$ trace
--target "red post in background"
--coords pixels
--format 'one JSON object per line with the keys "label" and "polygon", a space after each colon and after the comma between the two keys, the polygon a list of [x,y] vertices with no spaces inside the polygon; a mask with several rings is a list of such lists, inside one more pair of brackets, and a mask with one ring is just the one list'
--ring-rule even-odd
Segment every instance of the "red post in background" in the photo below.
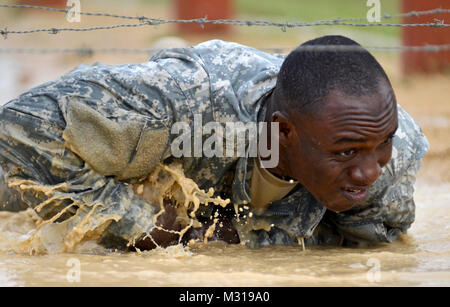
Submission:
{"label": "red post in background", "polygon": [[[441,72],[450,69],[450,49],[449,51],[431,52],[407,52],[403,53],[402,60],[403,71],[405,74],[418,73],[426,73]],[[412,45],[416,46],[429,45],[450,44],[450,28],[438,27],[404,27],[402,38],[404,46]],[[421,11],[439,8],[446,9],[450,9],[450,1],[446,0],[402,0],[402,12],[405,13],[412,11]],[[403,18],[403,23],[434,23],[438,20],[450,23],[450,13],[440,14],[415,16]]]}
{"label": "red post in background", "polygon": [[56,8],[62,9],[66,7],[67,0],[20,0],[16,3],[23,5],[29,5],[42,6]]}
{"label": "red post in background", "polygon": [[[194,19],[207,17],[208,20],[223,19],[232,19],[234,14],[233,0],[174,0],[176,19]],[[198,33],[225,33],[230,31],[230,26],[221,24],[204,24],[203,27],[197,23],[177,23],[178,31],[184,34]]]}

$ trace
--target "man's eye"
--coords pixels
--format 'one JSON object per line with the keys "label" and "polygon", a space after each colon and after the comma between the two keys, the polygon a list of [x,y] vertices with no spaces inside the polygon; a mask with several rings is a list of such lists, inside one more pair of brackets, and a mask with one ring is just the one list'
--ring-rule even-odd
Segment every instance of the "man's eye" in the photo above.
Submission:
{"label": "man's eye", "polygon": [[353,156],[351,155],[355,154],[356,151],[353,149],[347,149],[349,150],[342,151],[338,153],[339,156],[347,158]]}
{"label": "man's eye", "polygon": [[393,135],[389,137],[381,144],[385,145],[390,144],[392,141],[394,136]]}

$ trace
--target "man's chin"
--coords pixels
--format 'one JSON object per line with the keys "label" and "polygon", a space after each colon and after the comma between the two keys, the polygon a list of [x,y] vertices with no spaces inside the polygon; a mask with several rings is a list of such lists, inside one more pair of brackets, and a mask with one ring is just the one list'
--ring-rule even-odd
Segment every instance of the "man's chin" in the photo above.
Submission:
{"label": "man's chin", "polygon": [[326,208],[337,213],[349,210],[362,204],[367,200],[368,196],[368,189],[362,189],[358,192],[349,193],[343,189],[341,189],[340,193],[331,199],[327,203],[326,200],[323,204]]}
{"label": "man's chin", "polygon": [[364,203],[367,199],[368,194],[365,190],[361,195],[355,195],[358,197],[353,197],[353,195],[346,195],[349,193],[345,193],[342,189],[334,193],[329,193],[326,198],[315,197],[315,198],[325,207],[329,210],[338,213],[342,212],[347,211]]}
{"label": "man's chin", "polygon": [[332,211],[338,213],[342,212],[347,211],[358,205],[357,203],[354,203],[347,200],[344,200],[338,203],[337,203],[336,200],[332,201],[331,201],[325,204],[323,204],[327,209]]}

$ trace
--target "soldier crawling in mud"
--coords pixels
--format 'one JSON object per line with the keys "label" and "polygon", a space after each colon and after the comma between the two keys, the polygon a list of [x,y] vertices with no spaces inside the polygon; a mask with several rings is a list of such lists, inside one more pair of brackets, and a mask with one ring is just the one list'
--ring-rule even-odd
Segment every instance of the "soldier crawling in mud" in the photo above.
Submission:
{"label": "soldier crawling in mud", "polygon": [[[221,227],[216,226],[212,239],[255,247],[277,244],[297,245],[300,237],[306,245],[324,244],[358,246],[394,241],[410,227],[414,220],[413,184],[422,159],[428,149],[428,142],[413,119],[397,104],[393,89],[384,71],[374,57],[364,49],[348,51],[301,48],[305,46],[359,46],[356,42],[341,36],[325,36],[304,43],[288,55],[271,54],[234,43],[213,40],[191,47],[162,50],[145,63],[128,65],[84,65],[54,81],[35,88],[4,105],[0,112],[0,162],[3,169],[1,194],[3,210],[16,211],[31,207],[44,219],[55,218],[55,224],[77,214],[82,218],[90,215],[90,229],[102,228],[97,242],[108,248],[129,249],[146,249],[178,243],[180,228],[173,204],[165,200],[164,213],[157,218],[158,230],[153,218],[160,209],[136,194],[133,185],[144,179],[160,164],[181,163],[185,175],[204,189],[214,188],[214,195],[231,200],[226,207],[202,205],[194,214],[204,227],[192,228],[181,238],[184,243],[193,238],[201,238],[216,216]],[[175,123],[187,123],[193,130],[194,118],[200,114],[203,122],[257,122],[278,123],[277,142],[279,146],[278,164],[270,168],[261,167],[261,157],[242,156],[208,157],[204,156],[178,157],[173,154],[173,143],[179,135],[171,133]]]}

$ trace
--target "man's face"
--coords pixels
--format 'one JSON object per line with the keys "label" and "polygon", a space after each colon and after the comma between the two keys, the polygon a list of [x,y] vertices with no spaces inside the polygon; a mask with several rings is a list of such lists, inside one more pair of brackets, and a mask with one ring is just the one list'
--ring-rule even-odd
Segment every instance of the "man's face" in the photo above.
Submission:
{"label": "man's face", "polygon": [[391,158],[392,146],[392,138],[397,128],[397,109],[394,97],[392,97],[389,86],[380,85],[379,90],[372,95],[360,97],[349,96],[337,91],[330,92],[323,107],[314,115],[298,115],[295,122],[297,138],[286,152],[291,175],[295,178],[313,194],[318,201],[329,209],[336,212],[344,211],[364,202],[368,196],[368,189],[381,174],[382,167],[386,165]]}

